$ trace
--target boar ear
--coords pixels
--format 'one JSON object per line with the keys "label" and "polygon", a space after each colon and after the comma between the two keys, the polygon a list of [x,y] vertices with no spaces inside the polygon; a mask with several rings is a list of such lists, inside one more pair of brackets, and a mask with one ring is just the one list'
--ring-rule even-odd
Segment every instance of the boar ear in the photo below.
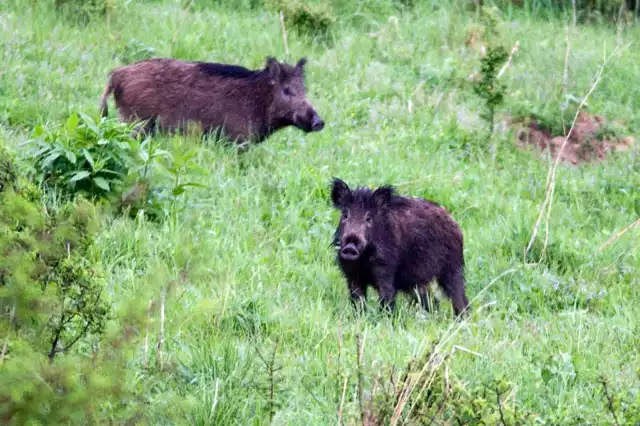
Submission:
{"label": "boar ear", "polygon": [[278,79],[280,75],[280,66],[276,59],[273,57],[267,57],[265,68],[268,72],[269,73],[269,77],[273,80],[278,80]]}
{"label": "boar ear", "polygon": [[307,61],[308,60],[304,57],[300,59],[296,65],[296,72],[300,75],[302,75],[304,71],[304,66],[306,65]]}
{"label": "boar ear", "polygon": [[374,201],[377,207],[381,208],[387,205],[390,201],[394,193],[394,187],[387,185],[380,187],[374,191],[373,195]]}
{"label": "boar ear", "polygon": [[331,197],[333,204],[335,208],[340,209],[344,206],[351,192],[347,184],[343,181],[337,178],[334,178],[332,184]]}

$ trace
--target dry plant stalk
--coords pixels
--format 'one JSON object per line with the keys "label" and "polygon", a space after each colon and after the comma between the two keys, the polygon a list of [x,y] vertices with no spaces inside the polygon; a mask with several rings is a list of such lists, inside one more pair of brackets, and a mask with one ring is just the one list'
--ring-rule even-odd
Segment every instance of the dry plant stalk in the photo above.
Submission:
{"label": "dry plant stalk", "polygon": [[146,330],[144,342],[144,365],[145,369],[148,368],[149,345],[149,327],[151,310],[153,303],[151,299],[148,304]]}
{"label": "dry plant stalk", "polygon": [[[556,158],[548,174],[548,182],[546,194],[536,222],[533,228],[530,240],[524,251],[524,256],[523,260],[525,263],[528,254],[537,236],[539,227],[545,212],[547,210],[546,223],[547,228],[550,218],[550,212],[555,188],[556,178],[556,172],[564,150],[574,130],[579,115],[587,101],[598,85],[602,77],[604,71],[611,58],[615,56],[619,49],[619,45],[617,45],[613,52],[607,57],[605,53],[603,62],[596,74],[596,77],[594,82],[578,107],[570,128],[564,139],[562,144],[556,155]],[[546,248],[548,238],[548,234],[543,248],[543,255]],[[630,44],[625,47],[625,49],[631,45]]]}
{"label": "dry plant stalk", "polygon": [[[468,322],[471,315],[470,308],[466,308],[470,315],[451,324],[444,334],[445,337],[434,347],[430,356],[421,370],[412,378],[407,377],[404,387],[398,392],[396,400],[397,401],[389,425],[395,426],[399,423],[402,413],[408,402],[411,395],[422,378],[429,370],[427,378],[420,390],[418,396],[410,408],[409,415],[413,410],[417,401],[421,396],[423,391],[433,383],[437,369],[442,366],[446,358],[446,354],[442,356],[442,351],[445,345],[449,343]],[[469,306],[473,305],[479,298],[504,276],[515,272],[520,268],[512,268],[505,271],[499,275],[490,282],[469,302]],[[483,309],[486,304],[475,310],[478,312]]]}
{"label": "dry plant stalk", "polygon": [[2,349],[0,353],[0,364],[2,364],[6,355],[7,348],[8,346],[9,336],[14,319],[16,307],[15,303],[10,312],[9,324],[9,328],[7,331],[7,335],[3,344]]}
{"label": "dry plant stalk", "polygon": [[500,79],[501,77],[511,65],[514,54],[519,50],[519,39],[514,45],[506,62],[497,74],[496,79]]}
{"label": "dry plant stalk", "polygon": [[343,410],[345,401],[346,391],[348,381],[348,377],[345,377],[344,382],[340,406],[338,410],[338,424],[341,425],[343,424],[342,419]]}
{"label": "dry plant stalk", "polygon": [[566,45],[564,66],[563,79],[563,94],[566,100],[568,92],[568,70],[570,51],[570,39],[571,33],[570,28],[567,24],[566,29]]}
{"label": "dry plant stalk", "polygon": [[363,336],[361,340],[359,332],[356,332],[357,366],[356,364],[357,372],[357,387],[358,397],[361,419],[363,425],[365,421],[365,416],[363,398],[362,368],[364,354],[364,350],[366,342],[366,327]]}
{"label": "dry plant stalk", "polygon": [[282,31],[283,40],[285,49],[285,53],[288,57],[289,53],[289,49],[288,46],[286,29],[284,21],[284,15],[282,11],[279,12],[280,20]]}
{"label": "dry plant stalk", "polygon": [[160,330],[157,347],[158,351],[158,361],[161,370],[163,367],[163,353],[164,339],[165,307],[165,291],[163,291],[161,298],[160,322]]}
{"label": "dry plant stalk", "polygon": [[634,227],[640,224],[640,218],[638,218],[638,219],[626,227],[610,238],[600,247],[598,251],[601,252],[619,238],[625,233]]}

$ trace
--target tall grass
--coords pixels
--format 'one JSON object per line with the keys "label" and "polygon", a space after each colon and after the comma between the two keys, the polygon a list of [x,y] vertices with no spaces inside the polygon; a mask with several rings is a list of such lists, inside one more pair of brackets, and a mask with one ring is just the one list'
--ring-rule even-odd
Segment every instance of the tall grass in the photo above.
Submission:
{"label": "tall grass", "polygon": [[[599,247],[640,215],[640,161],[636,150],[611,157],[606,162],[558,170],[547,252],[540,263],[524,264],[522,257],[542,202],[549,163],[544,156],[516,149],[508,132],[497,132],[493,150],[485,145],[480,101],[474,95],[467,77],[479,67],[479,55],[464,44],[477,22],[472,9],[435,0],[399,10],[392,2],[355,2],[357,21],[338,20],[327,42],[288,33],[289,56],[285,55],[278,13],[259,8],[235,8],[216,2],[197,8],[169,0],[156,2],[118,1],[108,21],[100,16],[85,24],[65,20],[45,4],[13,1],[0,5],[0,108],[1,138],[15,147],[38,122],[62,122],[72,110],[95,111],[108,74],[133,39],[152,49],[157,56],[234,63],[257,69],[268,54],[291,61],[308,56],[307,81],[310,100],[327,124],[323,132],[306,135],[292,128],[281,132],[241,156],[226,147],[185,137],[159,138],[163,147],[175,153],[195,148],[194,162],[208,171],[197,180],[207,188],[190,190],[172,219],[159,224],[116,216],[105,223],[98,242],[100,256],[109,273],[108,295],[116,312],[149,311],[148,349],[143,351],[145,328],[136,329],[138,349],[129,358],[127,380],[137,388],[137,413],[152,424],[266,424],[273,413],[272,424],[355,424],[360,421],[359,380],[366,399],[372,393],[375,374],[402,368],[440,338],[449,379],[470,388],[506,377],[513,388],[509,400],[558,423],[610,421],[599,377],[608,377],[616,391],[640,387],[638,356],[640,239],[636,227],[601,252]],[[434,199],[448,208],[464,230],[469,298],[477,297],[469,320],[452,333],[452,315],[448,304],[429,316],[400,299],[398,318],[389,319],[372,312],[356,320],[329,245],[337,219],[328,202],[328,184],[333,175],[358,184],[396,183],[399,192]],[[498,23],[498,42],[510,47],[520,39],[520,49],[504,78],[508,96],[499,116],[534,114],[561,121],[566,23],[559,14],[546,19],[509,8]],[[624,123],[630,135],[640,131],[640,52],[635,45],[613,59],[587,105],[590,111]],[[586,93],[606,51],[610,52],[619,40],[615,28],[584,25],[574,29],[567,92],[578,99]],[[622,41],[640,40],[640,26],[623,28]],[[164,308],[162,363],[157,362],[162,300]],[[257,353],[270,357],[277,341],[274,375]],[[541,241],[535,242],[533,260],[542,252]],[[269,390],[273,374],[277,382],[272,398]],[[355,338],[367,339],[362,350]]]}

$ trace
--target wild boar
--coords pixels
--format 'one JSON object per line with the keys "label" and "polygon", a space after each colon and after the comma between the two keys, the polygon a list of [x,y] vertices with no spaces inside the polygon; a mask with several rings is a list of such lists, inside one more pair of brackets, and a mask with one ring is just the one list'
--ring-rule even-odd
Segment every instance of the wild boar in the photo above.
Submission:
{"label": "wild boar", "polygon": [[331,199],[334,207],[342,213],[333,241],[338,250],[337,261],[342,272],[346,279],[352,302],[356,307],[365,300],[368,286],[373,286],[377,290],[382,306],[394,311],[396,293],[400,291],[414,295],[425,310],[429,310],[428,302],[429,284],[435,279],[444,293],[452,302],[455,315],[460,316],[468,308],[468,300],[465,293],[463,238],[462,230],[442,206],[436,203],[422,199],[398,196],[392,186],[382,186],[374,190],[363,188],[350,189],[344,181],[336,178],[332,182]]}
{"label": "wild boar", "polygon": [[101,100],[101,116],[108,116],[107,100],[112,92],[122,120],[126,122],[141,121],[146,123],[142,130],[153,133],[156,128],[172,133],[178,130],[184,131],[190,122],[198,124],[204,135],[213,134],[223,136],[238,143],[261,142],[279,129],[292,125],[306,132],[321,131],[324,126],[324,122],[307,99],[304,78],[305,57],[292,66],[269,57],[263,70],[252,70],[239,66],[214,63],[180,61],[175,59],[155,58],[117,68],[111,72]]}

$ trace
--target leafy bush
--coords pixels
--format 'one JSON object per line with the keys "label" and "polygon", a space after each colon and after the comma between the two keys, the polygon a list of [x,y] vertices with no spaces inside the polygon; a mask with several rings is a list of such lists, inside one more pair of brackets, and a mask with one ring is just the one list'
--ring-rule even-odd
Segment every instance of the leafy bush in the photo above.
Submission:
{"label": "leafy bush", "polygon": [[37,126],[33,133],[33,137],[28,143],[35,146],[29,154],[35,164],[38,181],[46,187],[59,189],[67,195],[79,193],[95,198],[104,197],[115,191],[122,183],[134,161],[137,142],[131,135],[132,127],[114,120],[103,118],[98,122],[83,113],[72,113],[64,126],[53,126],[49,128]]}
{"label": "leafy bush", "polygon": [[192,175],[194,171],[205,173],[202,169],[190,162],[197,153],[193,150],[188,150],[184,153],[177,150],[172,154],[168,151],[160,148],[154,139],[148,139],[142,142],[138,154],[139,161],[132,170],[126,188],[115,204],[120,213],[128,212],[130,216],[136,216],[142,212],[148,219],[157,220],[167,216],[171,210],[175,211],[176,203],[189,187],[204,187],[197,183],[185,180],[185,177]]}
{"label": "leafy bush", "polygon": [[97,16],[104,16],[111,12],[116,7],[115,0],[54,0],[54,3],[57,10],[61,10],[69,16],[77,17],[79,19],[83,21],[87,21]]}
{"label": "leafy bush", "polygon": [[67,203],[56,212],[47,211],[36,201],[41,198],[34,185],[16,171],[13,184],[5,186],[0,195],[0,332],[0,418],[3,424],[99,424],[126,421],[140,415],[134,390],[127,380],[128,343],[135,334],[130,331],[138,324],[133,309],[121,314],[118,324],[108,322],[111,310],[105,290],[105,274],[94,246],[94,237],[99,227],[97,210],[89,201],[81,200]]}
{"label": "leafy bush", "polygon": [[4,146],[0,143],[0,194],[4,189],[6,187],[13,186],[16,180],[16,172],[14,168],[14,162],[13,157]]}
{"label": "leafy bush", "polygon": [[121,63],[125,65],[148,59],[156,55],[156,50],[152,47],[136,39],[131,39],[121,48],[120,52],[117,56]]}
{"label": "leafy bush", "polygon": [[504,101],[506,86],[497,80],[497,74],[500,67],[507,59],[508,55],[504,48],[500,46],[492,46],[487,49],[487,53],[481,60],[481,79],[474,86],[474,91],[484,102],[485,110],[481,117],[487,121],[489,128],[489,134],[492,134],[494,126],[496,108]]}
{"label": "leafy bush", "polygon": [[292,28],[300,34],[315,36],[326,36],[330,28],[336,22],[336,17],[330,2],[312,3],[308,3],[302,0],[267,0],[267,4],[271,8],[282,12],[284,16],[284,21],[288,28]]}
{"label": "leafy bush", "polygon": [[4,253],[0,265],[0,307],[16,312],[13,323],[29,325],[31,329],[32,345],[53,359],[57,353],[65,352],[87,335],[100,334],[106,322],[108,307],[102,296],[104,276],[99,260],[92,252],[93,236],[97,229],[97,220],[94,207],[86,201],[79,201],[64,207],[60,213],[51,218],[45,216],[39,207],[20,193],[9,190],[0,194],[0,252]]}
{"label": "leafy bush", "polygon": [[399,380],[390,375],[388,381],[377,381],[373,387],[380,390],[373,394],[368,409],[360,415],[367,420],[366,424],[384,425],[389,424],[392,417],[399,414],[400,423],[418,424],[487,425],[535,424],[541,418],[513,400],[507,401],[508,395],[513,395],[513,384],[502,378],[492,379],[478,385],[471,385],[459,380],[445,377],[444,363],[448,362],[446,355],[434,356],[433,352],[428,352],[421,357],[411,360]]}

